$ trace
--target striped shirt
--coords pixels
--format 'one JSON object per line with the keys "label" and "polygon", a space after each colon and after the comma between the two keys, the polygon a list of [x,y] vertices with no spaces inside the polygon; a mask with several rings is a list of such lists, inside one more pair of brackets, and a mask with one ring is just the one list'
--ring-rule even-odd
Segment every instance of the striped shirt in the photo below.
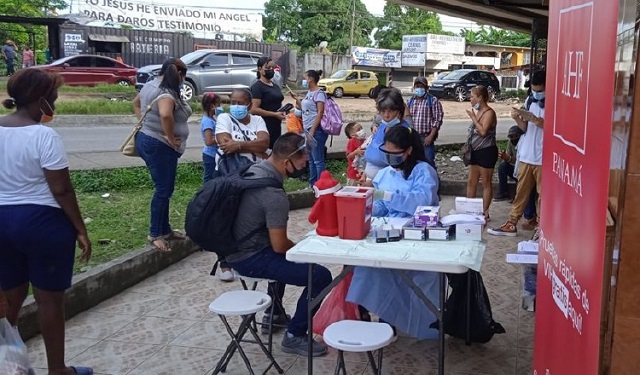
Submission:
{"label": "striped shirt", "polygon": [[429,134],[433,128],[437,128],[439,130],[443,121],[444,113],[442,105],[437,98],[432,95],[427,93],[424,98],[414,97],[411,98],[408,103],[413,120],[413,127],[420,135]]}

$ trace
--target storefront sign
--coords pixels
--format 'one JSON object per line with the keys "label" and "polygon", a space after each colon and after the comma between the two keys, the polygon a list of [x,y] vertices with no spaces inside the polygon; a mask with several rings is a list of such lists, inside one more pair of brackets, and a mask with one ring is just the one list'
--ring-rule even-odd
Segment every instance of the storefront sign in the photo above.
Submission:
{"label": "storefront sign", "polygon": [[464,38],[462,37],[444,35],[432,34],[427,35],[426,51],[424,52],[433,53],[451,54],[458,55],[464,55],[466,43]]}
{"label": "storefront sign", "polygon": [[542,185],[541,232],[536,303],[536,320],[534,354],[534,375],[599,374],[600,332],[602,301],[605,244],[612,112],[618,2],[607,0],[554,0],[550,6],[548,61]]}
{"label": "storefront sign", "polygon": [[402,66],[416,66],[421,67],[425,66],[426,57],[427,53],[402,52]]}
{"label": "storefront sign", "polygon": [[386,67],[384,68],[401,68],[401,51],[382,49],[377,49],[365,47],[354,47],[352,51],[352,65],[357,66]]}
{"label": "storefront sign", "polygon": [[402,52],[413,53],[423,53],[427,52],[427,41],[428,35],[404,35],[402,38]]}
{"label": "storefront sign", "polygon": [[79,55],[87,52],[87,38],[84,30],[62,30],[64,31],[60,34],[63,54],[62,53],[62,57],[66,57]]}
{"label": "storefront sign", "polygon": [[213,38],[215,34],[230,34],[248,36],[262,40],[262,15],[249,10],[235,9],[234,10],[204,7],[194,7],[148,3],[146,4],[138,1],[118,0],[82,0],[77,3],[79,12],[90,18],[106,22],[121,24],[127,24],[137,29],[177,32],[189,32],[198,38]]}

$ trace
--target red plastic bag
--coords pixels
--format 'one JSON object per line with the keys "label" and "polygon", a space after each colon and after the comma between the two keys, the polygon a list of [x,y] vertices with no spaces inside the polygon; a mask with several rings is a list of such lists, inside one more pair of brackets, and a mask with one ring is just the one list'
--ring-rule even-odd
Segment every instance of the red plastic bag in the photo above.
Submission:
{"label": "red plastic bag", "polygon": [[353,277],[353,270],[344,279],[338,283],[324,301],[315,315],[313,319],[313,333],[323,335],[325,329],[333,323],[344,320],[360,320],[358,305],[345,300]]}

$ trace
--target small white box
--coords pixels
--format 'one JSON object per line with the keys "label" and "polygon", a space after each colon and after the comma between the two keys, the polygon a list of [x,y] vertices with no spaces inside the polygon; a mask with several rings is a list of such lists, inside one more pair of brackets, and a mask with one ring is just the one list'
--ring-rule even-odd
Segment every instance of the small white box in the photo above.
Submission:
{"label": "small white box", "polygon": [[426,227],[427,235],[427,240],[450,240],[452,235],[452,231],[453,227],[449,226],[438,226],[434,227]]}
{"label": "small white box", "polygon": [[403,231],[404,239],[407,240],[413,240],[424,241],[426,238],[425,232],[425,228],[423,227],[405,226],[404,228],[403,226]]}
{"label": "small white box", "polygon": [[482,234],[483,226],[478,224],[456,224],[456,240],[463,241],[482,241]]}
{"label": "small white box", "polygon": [[538,264],[538,255],[536,254],[516,254],[508,253],[510,254],[506,254],[506,261],[507,263],[518,264],[530,264],[534,265]]}
{"label": "small white box", "polygon": [[455,197],[455,209],[456,213],[461,214],[483,215],[483,198],[475,198]]}

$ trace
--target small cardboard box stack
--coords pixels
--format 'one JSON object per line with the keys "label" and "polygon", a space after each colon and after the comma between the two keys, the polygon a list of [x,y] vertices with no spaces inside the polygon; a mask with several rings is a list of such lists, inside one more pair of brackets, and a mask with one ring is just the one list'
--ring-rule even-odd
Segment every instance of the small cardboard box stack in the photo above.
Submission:
{"label": "small cardboard box stack", "polygon": [[[483,202],[482,198],[472,198],[456,197],[455,202],[455,210],[457,214],[479,215],[483,215]],[[471,241],[481,241],[482,237],[483,225],[477,224],[456,224],[456,240]]]}
{"label": "small cardboard box stack", "polygon": [[440,219],[440,206],[419,206],[416,210],[412,221],[403,228],[404,239],[411,240],[450,240],[451,228],[449,227],[444,227],[439,223]]}

